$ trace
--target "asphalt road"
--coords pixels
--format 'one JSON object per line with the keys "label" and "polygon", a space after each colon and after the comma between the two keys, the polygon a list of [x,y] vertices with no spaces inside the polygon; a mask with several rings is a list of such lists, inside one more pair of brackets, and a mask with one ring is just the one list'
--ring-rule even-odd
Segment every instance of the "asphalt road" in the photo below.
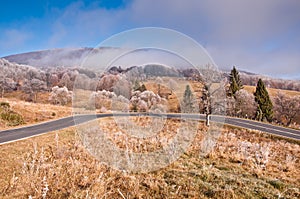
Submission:
{"label": "asphalt road", "polygon": [[[108,117],[115,117],[134,116],[145,115],[153,117],[179,118],[186,119],[193,119],[203,121],[205,121],[205,115],[195,114],[162,114],[140,113],[110,113],[106,114],[86,115],[80,115],[72,116],[60,119],[29,126],[1,131],[0,132],[0,145],[11,142],[24,139],[38,135],[50,132],[77,125],[92,120],[99,118]],[[291,129],[251,120],[236,118],[220,116],[210,116],[210,122],[216,122],[223,123],[229,125],[247,129],[257,130],[271,134],[294,139],[296,140],[300,140],[300,130]]]}

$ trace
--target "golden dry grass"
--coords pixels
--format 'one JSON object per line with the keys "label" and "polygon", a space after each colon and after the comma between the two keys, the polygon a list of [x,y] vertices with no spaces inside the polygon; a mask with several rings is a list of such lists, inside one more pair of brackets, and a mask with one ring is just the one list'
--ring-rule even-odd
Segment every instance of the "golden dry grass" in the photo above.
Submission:
{"label": "golden dry grass", "polygon": [[[168,108],[169,112],[178,112],[180,106],[180,102],[182,99],[187,85],[190,85],[191,89],[192,89],[193,93],[198,100],[201,95],[203,85],[200,83],[196,81],[190,81],[184,80],[180,78],[172,78],[177,84],[176,91],[174,92],[173,93],[169,87],[168,82],[170,78],[166,77],[162,78],[163,82],[160,86],[160,95],[168,100]],[[154,93],[158,94],[158,84],[154,81],[148,81],[144,82],[145,85],[147,90],[153,91]]]}
{"label": "golden dry grass", "polygon": [[[282,92],[287,95],[292,97],[293,96],[300,95],[300,92],[297,91],[285,90],[271,88],[267,88],[268,91],[271,97],[275,97],[276,96],[278,92]],[[250,93],[254,93],[256,88],[257,87],[253,86],[244,85],[244,89]]]}
{"label": "golden dry grass", "polygon": [[[32,124],[44,121],[46,121],[63,117],[70,116],[72,112],[72,108],[71,107],[55,105],[41,103],[37,103],[27,102],[14,98],[3,98],[1,99],[0,100],[2,102],[8,102],[10,105],[12,110],[22,115],[26,125]],[[12,127],[6,126],[5,122],[0,120],[0,130],[6,129]]]}
{"label": "golden dry grass", "polygon": [[[248,131],[240,129],[224,128],[213,151],[205,156],[199,156],[202,139],[208,129],[200,123],[197,135],[189,150],[176,161],[164,169],[144,174],[122,172],[109,168],[93,158],[76,139],[74,128],[59,131],[26,140],[0,146],[0,170],[1,174],[0,181],[0,197],[9,198],[27,198],[31,196],[35,198],[67,198],[194,198],[300,198],[300,178],[300,148],[299,143],[292,142],[282,139],[278,139],[258,132]],[[117,129],[113,120],[107,118],[103,120],[99,120],[102,125]],[[268,150],[268,162],[263,162],[259,156],[262,150]],[[137,120],[131,119],[139,125],[146,124],[150,121]],[[174,126],[178,122],[170,120],[168,125]],[[247,143],[247,147],[242,146]],[[255,153],[252,149],[257,149]]]}

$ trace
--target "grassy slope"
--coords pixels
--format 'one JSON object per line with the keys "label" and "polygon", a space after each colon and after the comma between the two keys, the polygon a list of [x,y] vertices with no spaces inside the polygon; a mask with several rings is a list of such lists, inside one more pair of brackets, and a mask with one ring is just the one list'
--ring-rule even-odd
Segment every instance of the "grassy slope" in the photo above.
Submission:
{"label": "grassy slope", "polygon": [[[27,102],[14,98],[4,98],[0,99],[1,102],[8,102],[10,105],[12,110],[22,115],[26,125],[37,123],[39,122],[46,121],[63,117],[71,115],[72,110],[71,107],[62,106],[58,106],[49,104],[41,103],[35,103]],[[11,128],[13,128],[9,126],[7,126],[7,123],[0,118],[0,130]]]}
{"label": "grassy slope", "polygon": [[[268,91],[271,97],[272,97],[276,96],[278,92],[282,92],[287,95],[292,96],[300,95],[300,92],[297,91],[285,90],[271,88],[267,88]],[[255,86],[250,86],[246,85],[245,84],[244,89],[251,93],[254,93],[256,88]]]}

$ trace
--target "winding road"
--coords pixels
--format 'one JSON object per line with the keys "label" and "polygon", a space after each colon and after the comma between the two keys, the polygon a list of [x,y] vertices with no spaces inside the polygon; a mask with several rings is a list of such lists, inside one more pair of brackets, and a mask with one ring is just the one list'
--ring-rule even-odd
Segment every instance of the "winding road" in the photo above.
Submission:
{"label": "winding road", "polygon": [[[51,121],[41,123],[34,125],[0,131],[0,145],[7,143],[13,142],[46,133],[54,131],[73,126],[87,122],[95,119],[107,117],[118,117],[139,116],[162,117],[168,118],[189,119],[197,120],[201,121],[205,121],[205,115],[199,114],[163,114],[141,113],[106,113],[108,114],[84,115],[79,115],[71,116]],[[251,120],[242,119],[223,116],[215,116],[210,116],[210,121],[213,122],[224,123],[224,124],[241,128],[256,130],[279,136],[280,136],[297,140],[300,140],[300,130],[291,129]]]}

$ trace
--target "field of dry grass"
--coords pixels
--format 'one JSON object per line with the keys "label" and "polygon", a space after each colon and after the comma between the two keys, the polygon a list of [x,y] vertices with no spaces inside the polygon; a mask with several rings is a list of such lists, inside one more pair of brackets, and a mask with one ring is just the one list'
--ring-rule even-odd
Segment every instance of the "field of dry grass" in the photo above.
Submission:
{"label": "field of dry grass", "polygon": [[[300,198],[300,147],[299,143],[273,137],[262,133],[238,129],[224,128],[213,151],[204,156],[200,156],[201,143],[208,129],[200,123],[196,138],[187,151],[175,162],[163,169],[147,173],[131,173],[114,170],[95,159],[89,154],[78,140],[74,127],[25,140],[0,146],[0,197],[7,198],[109,198]],[[103,122],[102,118],[98,121],[105,127],[121,131],[113,119],[106,118]],[[138,125],[149,123],[147,119],[131,119]],[[166,124],[173,128],[179,122],[171,120]],[[116,145],[122,148],[122,138]]]}
{"label": "field of dry grass", "polygon": [[[182,100],[186,86],[186,85],[190,85],[191,88],[196,98],[199,98],[201,95],[201,90],[203,86],[203,85],[198,82],[194,81],[189,81],[183,80],[179,78],[173,78],[173,80],[177,82],[175,92],[171,91],[171,90],[168,84],[169,78],[162,78],[163,82],[160,86],[160,95],[168,100],[168,108],[169,112],[178,112],[178,109],[180,105],[180,100]],[[143,83],[145,84],[147,90],[150,90],[157,94],[158,94],[159,87],[156,81],[147,81]]]}
{"label": "field of dry grass", "polygon": [[[285,90],[271,88],[267,88],[268,91],[271,97],[275,97],[276,96],[278,92],[282,92],[287,95],[289,96],[293,96],[300,95],[300,92],[297,91]],[[254,93],[256,88],[257,87],[253,86],[244,85],[244,89],[249,92],[252,93]]]}
{"label": "field of dry grass", "polygon": [[[14,98],[1,98],[0,102],[7,102],[9,103],[12,110],[20,114],[23,118],[25,122],[24,126],[25,125],[27,125],[50,120],[59,118],[71,115],[72,109],[71,107],[54,105],[43,103],[37,103],[27,102]],[[11,127],[6,124],[5,122],[0,120],[0,130],[6,129]]]}

